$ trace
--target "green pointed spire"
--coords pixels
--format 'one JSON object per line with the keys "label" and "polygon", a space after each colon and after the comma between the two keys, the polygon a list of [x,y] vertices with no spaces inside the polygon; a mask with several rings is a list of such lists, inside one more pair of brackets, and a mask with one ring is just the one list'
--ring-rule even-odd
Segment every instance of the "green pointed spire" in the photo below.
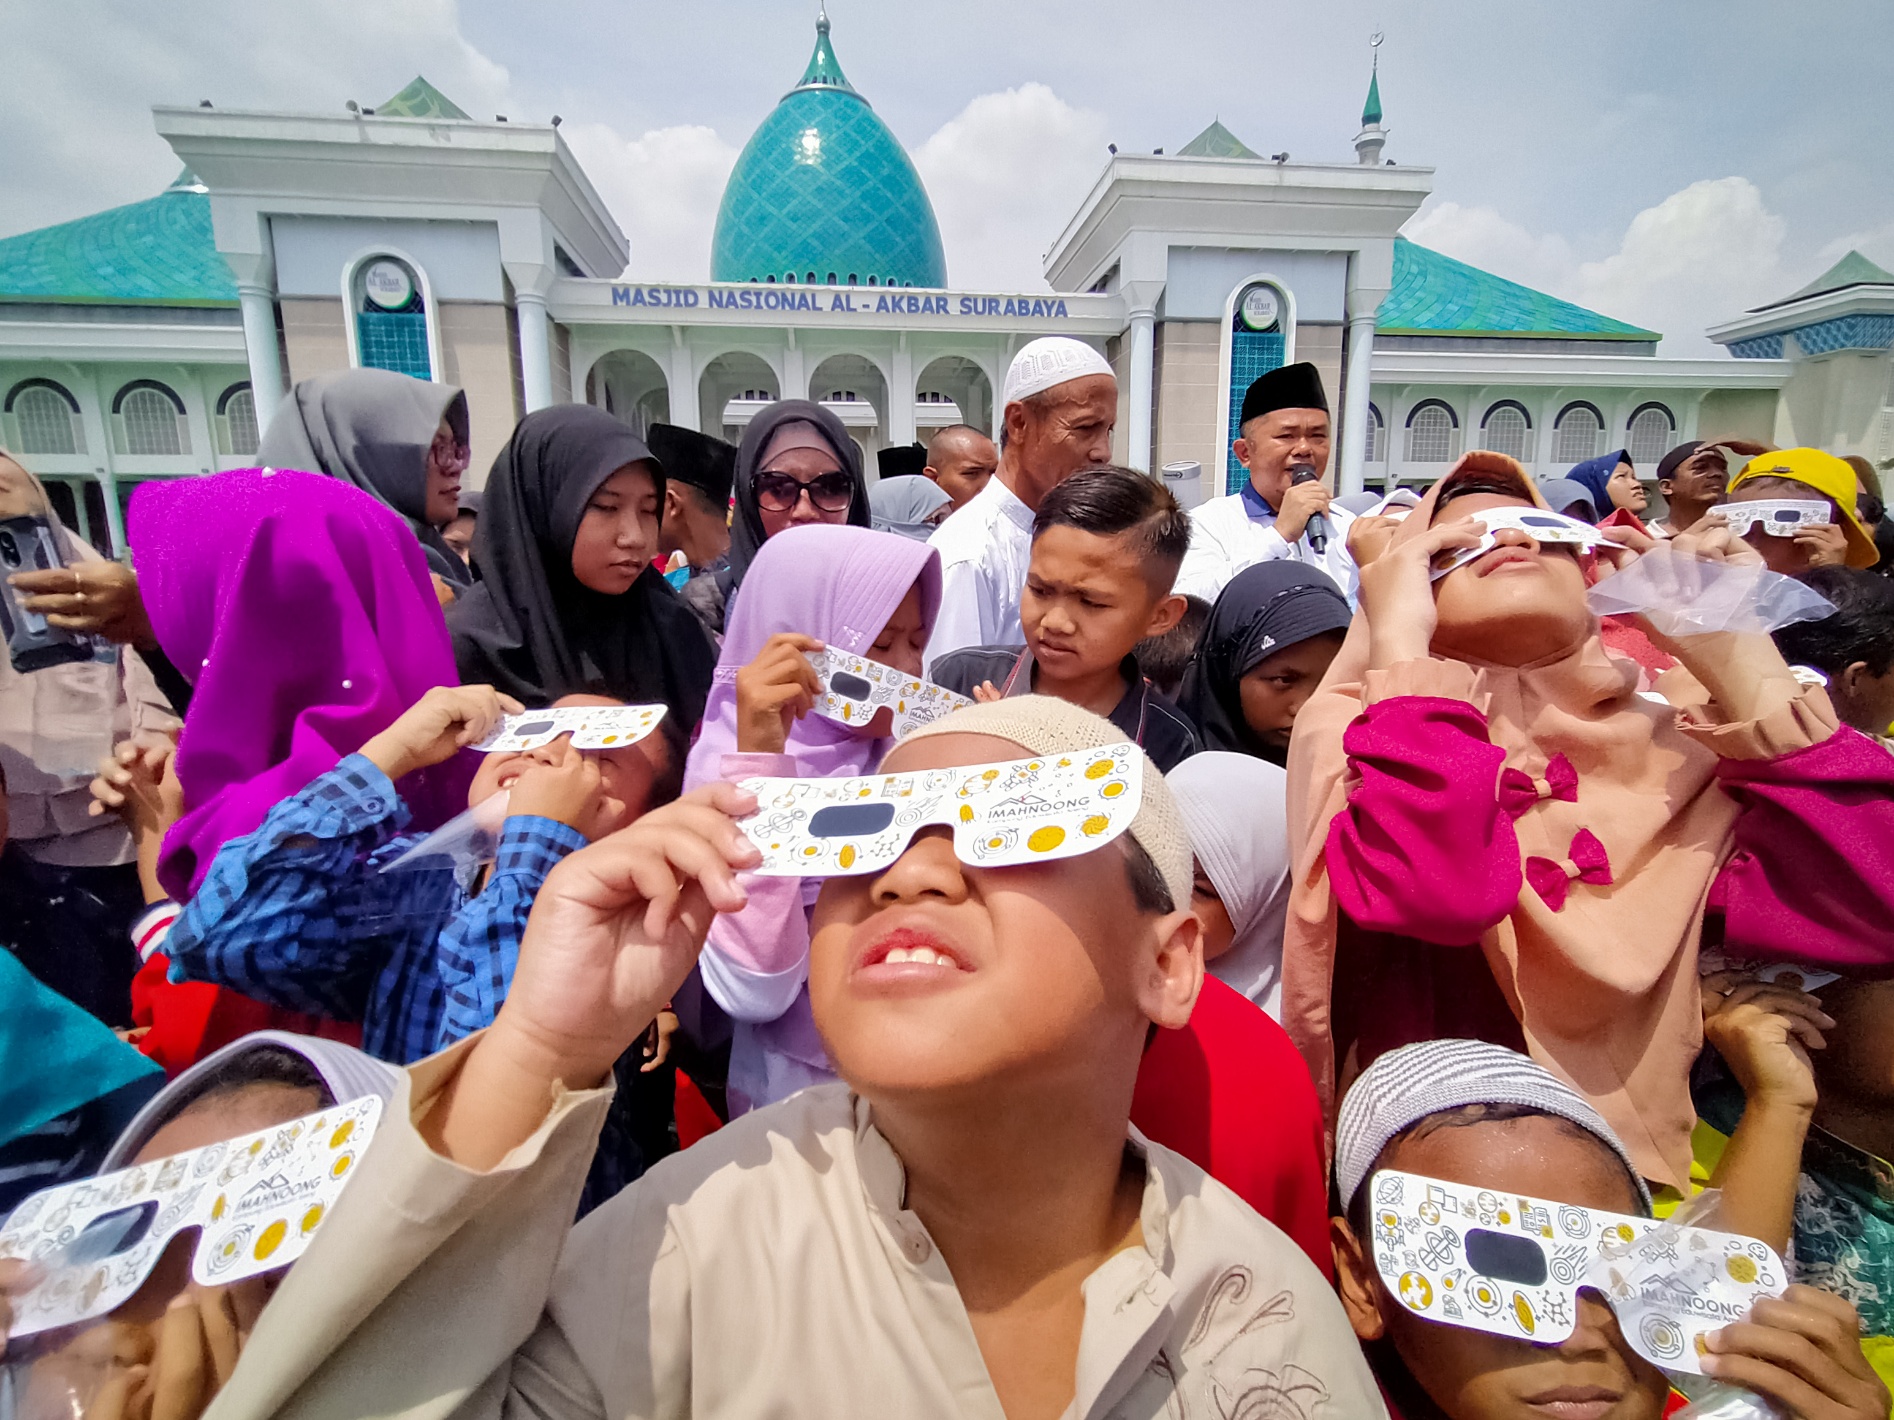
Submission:
{"label": "green pointed spire", "polygon": [[1378,89],[1378,63],[1371,75],[1371,82],[1362,115],[1362,124],[1364,128],[1380,125],[1383,115],[1382,105]]}
{"label": "green pointed spire", "polygon": [[804,74],[796,88],[832,88],[852,93],[856,92],[843,73],[833,50],[830,39],[830,22],[824,5],[818,11],[816,45]]}
{"label": "green pointed spire", "polygon": [[1217,120],[1177,151],[1177,156],[1260,159],[1260,155],[1250,149]]}
{"label": "green pointed spire", "polygon": [[471,117],[422,77],[418,75],[413,81],[376,110],[377,116],[467,120]]}

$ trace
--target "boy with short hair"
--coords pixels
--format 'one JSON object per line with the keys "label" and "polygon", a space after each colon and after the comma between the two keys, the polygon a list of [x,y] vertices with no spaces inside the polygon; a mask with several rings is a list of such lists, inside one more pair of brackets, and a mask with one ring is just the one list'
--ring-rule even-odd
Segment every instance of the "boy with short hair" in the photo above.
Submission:
{"label": "boy with short hair", "polygon": [[1135,652],[1140,642],[1167,634],[1185,614],[1186,600],[1171,590],[1191,537],[1188,517],[1162,483],[1129,469],[1106,465],[1076,474],[1047,493],[1034,517],[1030,563],[1019,605],[1026,646],[978,646],[949,653],[933,663],[931,679],[952,690],[984,701],[1037,693],[1068,701],[1107,718],[1167,772],[1201,748],[1188,719],[1143,674]]}
{"label": "boy with short hair", "polygon": [[[1629,1346],[1612,1311],[1592,1289],[1577,1293],[1574,1330],[1563,1342],[1540,1344],[1418,1317],[1389,1290],[1374,1259],[1368,1181],[1379,1169],[1397,1170],[1481,1189],[1624,1214],[1650,1215],[1651,1198],[1621,1142],[1590,1105],[1530,1057],[1478,1040],[1434,1040],[1383,1054],[1358,1079],[1343,1103],[1336,1130],[1336,1183],[1343,1214],[1331,1223],[1341,1297],[1395,1414],[1406,1420],[1545,1420],[1549,1415],[1601,1420],[1654,1420],[1667,1412],[1670,1389],[1663,1372]],[[1848,1301],[1808,1286],[1792,1286],[1779,1298],[1758,1302],[1747,1317],[1706,1336],[1705,1374],[1768,1395],[1800,1420],[1883,1420],[1890,1395],[1870,1368],[1857,1339],[1858,1317]]]}
{"label": "boy with short hair", "polygon": [[[490,1031],[415,1067],[356,1183],[292,1274],[231,1387],[232,1414],[349,1415],[757,1416],[1058,1417],[1249,1414],[1336,1420],[1381,1414],[1372,1381],[1332,1295],[1300,1249],[1193,1166],[1130,1132],[1129,1103],[1148,1031],[1187,1020],[1202,976],[1200,930],[1188,907],[1191,853],[1167,788],[1143,755],[1113,771],[1138,774],[1143,798],[1124,833],[1056,863],[983,868],[961,861],[946,829],[922,828],[886,868],[824,882],[814,913],[810,989],[816,1024],[845,1083],[815,1087],[745,1117],[661,1165],[565,1238],[561,1205],[574,1188],[605,1100],[595,1086],[691,966],[712,914],[742,907],[737,875],[758,857],[731,817],[756,806],[732,784],[709,785],[561,864],[536,904],[514,989]],[[903,740],[882,768],[890,775],[1090,752],[1119,738],[1111,725],[1064,702],[1036,697],[962,709]]]}
{"label": "boy with short hair", "polygon": [[1821,676],[1841,721],[1887,744],[1894,717],[1894,581],[1875,572],[1845,567],[1819,567],[1800,579],[1836,607],[1831,616],[1781,627],[1772,634],[1778,648],[1792,669],[1808,668]]}

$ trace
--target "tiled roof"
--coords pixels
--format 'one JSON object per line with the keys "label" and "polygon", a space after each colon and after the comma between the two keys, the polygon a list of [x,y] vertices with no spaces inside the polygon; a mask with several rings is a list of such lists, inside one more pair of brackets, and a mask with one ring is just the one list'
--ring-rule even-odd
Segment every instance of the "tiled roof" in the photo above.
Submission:
{"label": "tiled roof", "polygon": [[1542,293],[1397,237],[1392,290],[1379,307],[1377,329],[1380,334],[1444,335],[1655,342],[1660,335]]}
{"label": "tiled roof", "polygon": [[375,110],[376,116],[468,120],[470,116],[434,87],[424,77],[418,76],[397,94]]}
{"label": "tiled roof", "polygon": [[215,247],[209,197],[187,171],[172,188],[154,198],[0,240],[0,300],[198,306],[235,305],[238,295],[232,273]]}
{"label": "tiled roof", "polygon": [[1257,159],[1261,156],[1246,146],[1219,121],[1213,121],[1211,125],[1177,151],[1177,156],[1194,156],[1224,158]]}
{"label": "tiled roof", "polygon": [[1783,305],[1806,298],[1859,285],[1894,285],[1894,274],[1884,270],[1855,250],[1851,250],[1826,272],[1790,296],[1770,305]]}

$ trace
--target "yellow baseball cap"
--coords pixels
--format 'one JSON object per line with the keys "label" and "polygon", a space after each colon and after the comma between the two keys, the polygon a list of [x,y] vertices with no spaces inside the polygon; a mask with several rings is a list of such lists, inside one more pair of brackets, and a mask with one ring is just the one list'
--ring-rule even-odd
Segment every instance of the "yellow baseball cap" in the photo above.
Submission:
{"label": "yellow baseball cap", "polygon": [[1744,482],[1761,477],[1780,477],[1802,483],[1832,500],[1840,510],[1848,549],[1847,566],[1861,568],[1874,566],[1880,558],[1872,535],[1860,521],[1857,511],[1859,488],[1855,471],[1843,459],[1819,449],[1804,447],[1766,452],[1750,460],[1730,481],[1729,492],[1733,497]]}

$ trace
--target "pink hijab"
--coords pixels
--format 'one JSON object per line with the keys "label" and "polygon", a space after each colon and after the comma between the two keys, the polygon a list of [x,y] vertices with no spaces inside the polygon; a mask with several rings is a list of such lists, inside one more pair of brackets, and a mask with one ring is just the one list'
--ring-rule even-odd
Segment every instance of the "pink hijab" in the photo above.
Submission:
{"label": "pink hijab", "polygon": [[[727,626],[699,738],[688,758],[685,789],[720,778],[722,756],[736,751],[736,674],[758,654],[772,635],[789,632],[807,634],[841,651],[865,655],[910,589],[919,583],[923,626],[931,631],[940,603],[941,576],[939,554],[925,544],[894,534],[848,525],[809,525],[788,529],[767,541],[756,553]],[[785,749],[807,777],[835,777],[872,770],[890,747],[887,740],[867,739],[826,718],[811,713],[793,726]]]}
{"label": "pink hijab", "polygon": [[[188,811],[167,835],[158,871],[168,890],[181,901],[196,890],[221,845],[253,831],[276,803],[300,790],[389,725],[431,687],[459,683],[447,631],[420,546],[404,520],[373,497],[338,480],[303,472],[244,469],[208,477],[147,482],[132,497],[129,530],[144,599],[159,644],[194,688],[176,759]],[[470,769],[457,758],[400,782],[416,828],[430,830],[464,807]]]}

